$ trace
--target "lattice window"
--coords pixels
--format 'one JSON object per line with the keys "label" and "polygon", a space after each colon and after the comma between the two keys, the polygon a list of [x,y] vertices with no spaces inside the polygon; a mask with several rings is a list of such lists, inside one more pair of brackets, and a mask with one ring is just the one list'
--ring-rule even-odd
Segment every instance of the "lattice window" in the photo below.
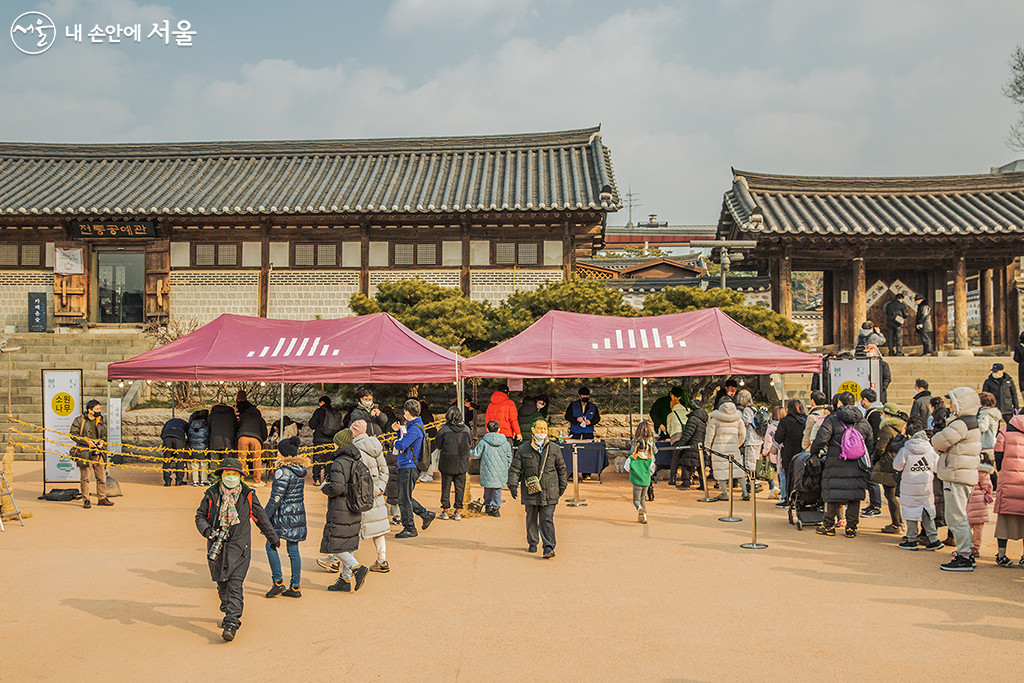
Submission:
{"label": "lattice window", "polygon": [[5,244],[0,245],[0,266],[19,266],[20,262],[19,255],[20,249],[19,245]]}
{"label": "lattice window", "polygon": [[499,265],[516,265],[516,247],[515,243],[496,243],[495,248],[495,263]]}
{"label": "lattice window", "polygon": [[493,264],[498,265],[540,266],[540,242],[493,242]]}
{"label": "lattice window", "polygon": [[397,266],[438,266],[439,243],[393,243],[392,265]]}
{"label": "lattice window", "polygon": [[237,267],[239,263],[239,257],[240,245],[236,243],[193,243],[193,257],[192,262],[194,267]]}
{"label": "lattice window", "polygon": [[217,265],[216,260],[217,250],[216,245],[210,244],[197,244],[195,250],[195,265],[200,267]]}
{"label": "lattice window", "polygon": [[417,265],[437,265],[437,244],[418,244],[416,249],[417,255]]}
{"label": "lattice window", "polygon": [[415,265],[415,245],[409,244],[394,244],[394,265]]}

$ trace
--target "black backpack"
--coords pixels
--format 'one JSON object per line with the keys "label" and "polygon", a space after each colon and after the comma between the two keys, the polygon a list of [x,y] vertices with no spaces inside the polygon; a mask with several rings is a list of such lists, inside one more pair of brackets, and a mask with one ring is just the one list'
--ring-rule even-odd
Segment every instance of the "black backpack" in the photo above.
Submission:
{"label": "black backpack", "polygon": [[375,494],[373,480],[368,467],[360,460],[353,460],[348,479],[348,487],[346,497],[348,506],[351,512],[365,513],[373,507]]}
{"label": "black backpack", "polygon": [[343,417],[340,412],[329,407],[325,407],[325,417],[320,429],[327,437],[332,437],[343,428]]}
{"label": "black backpack", "polygon": [[767,408],[761,406],[756,409],[753,423],[755,431],[759,437],[763,438],[766,434],[771,422],[771,415]]}

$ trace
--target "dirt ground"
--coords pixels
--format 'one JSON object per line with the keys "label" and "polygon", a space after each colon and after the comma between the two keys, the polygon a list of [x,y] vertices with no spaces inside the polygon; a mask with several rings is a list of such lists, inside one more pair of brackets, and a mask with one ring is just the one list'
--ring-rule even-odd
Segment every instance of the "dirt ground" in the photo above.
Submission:
{"label": "dirt ground", "polygon": [[[416,539],[387,541],[391,573],[369,575],[362,591],[351,595],[326,591],[335,576],[316,567],[326,497],[307,485],[308,540],[303,545],[303,598],[264,598],[271,577],[260,536],[247,580],[243,624],[232,644],[220,639],[218,603],[193,518],[202,488],[160,486],[158,474],[115,469],[124,492],[112,509],[39,501],[41,462],[16,462],[14,483],[19,505],[35,514],[23,527],[11,521],[0,538],[3,637],[0,652],[0,681],[202,681],[258,679],[388,681],[659,681],[946,680],[953,676],[1018,677],[1024,628],[1024,569],[995,567],[994,519],[987,528],[983,556],[975,573],[940,572],[948,553],[897,550],[897,539],[879,533],[886,517],[863,520],[859,538],[827,538],[789,525],[783,511],[759,503],[759,539],[770,546],[762,551],[740,548],[750,537],[750,504],[736,504],[741,523],[721,523],[727,503],[698,504],[699,494],[658,487],[648,526],[637,523],[625,474],[580,484],[587,507],[558,506],[556,559],[525,553],[524,508],[507,496],[501,516],[436,522]],[[440,483],[417,486],[417,499],[437,511]],[[364,541],[356,557],[372,564],[373,545]],[[1020,542],[1011,542],[1010,557],[1020,557]],[[257,492],[265,502],[269,487]]]}

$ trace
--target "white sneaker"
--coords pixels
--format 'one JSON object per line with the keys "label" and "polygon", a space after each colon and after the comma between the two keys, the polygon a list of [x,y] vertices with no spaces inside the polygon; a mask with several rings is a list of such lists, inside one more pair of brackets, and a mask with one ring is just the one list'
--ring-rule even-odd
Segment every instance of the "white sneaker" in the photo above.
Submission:
{"label": "white sneaker", "polygon": [[454,515],[452,515],[451,519],[457,521],[461,520],[462,518],[460,513],[455,511]]}
{"label": "white sneaker", "polygon": [[322,558],[317,558],[316,562],[319,566],[328,571],[336,573],[340,571],[341,567],[341,562],[334,555],[330,555]]}
{"label": "white sneaker", "polygon": [[438,519],[444,520],[448,520],[451,519],[447,512],[443,511],[438,515]]}
{"label": "white sneaker", "polygon": [[642,524],[647,524],[647,516],[646,511],[641,508],[638,512],[638,521]]}
{"label": "white sneaker", "polygon": [[418,481],[421,483],[426,483],[433,482],[433,477],[432,477],[428,475],[424,474],[419,477]]}

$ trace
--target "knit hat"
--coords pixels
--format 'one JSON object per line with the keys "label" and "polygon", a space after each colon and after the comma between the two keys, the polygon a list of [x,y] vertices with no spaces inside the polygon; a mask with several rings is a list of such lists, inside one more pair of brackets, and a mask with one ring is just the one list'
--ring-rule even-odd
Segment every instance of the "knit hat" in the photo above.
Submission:
{"label": "knit hat", "polygon": [[886,402],[883,407],[883,411],[886,415],[895,416],[899,416],[899,407],[896,403],[892,402]]}
{"label": "knit hat", "polygon": [[350,429],[343,429],[336,433],[333,438],[334,443],[339,447],[343,447],[352,443],[353,441],[353,436]]}
{"label": "knit hat", "polygon": [[278,443],[278,452],[285,457],[294,457],[298,455],[300,443],[300,439],[298,436],[293,436]]}
{"label": "knit hat", "polygon": [[241,462],[236,458],[229,457],[224,459],[223,459],[215,471],[218,474],[225,470],[238,472],[240,474],[244,475],[245,473]]}

